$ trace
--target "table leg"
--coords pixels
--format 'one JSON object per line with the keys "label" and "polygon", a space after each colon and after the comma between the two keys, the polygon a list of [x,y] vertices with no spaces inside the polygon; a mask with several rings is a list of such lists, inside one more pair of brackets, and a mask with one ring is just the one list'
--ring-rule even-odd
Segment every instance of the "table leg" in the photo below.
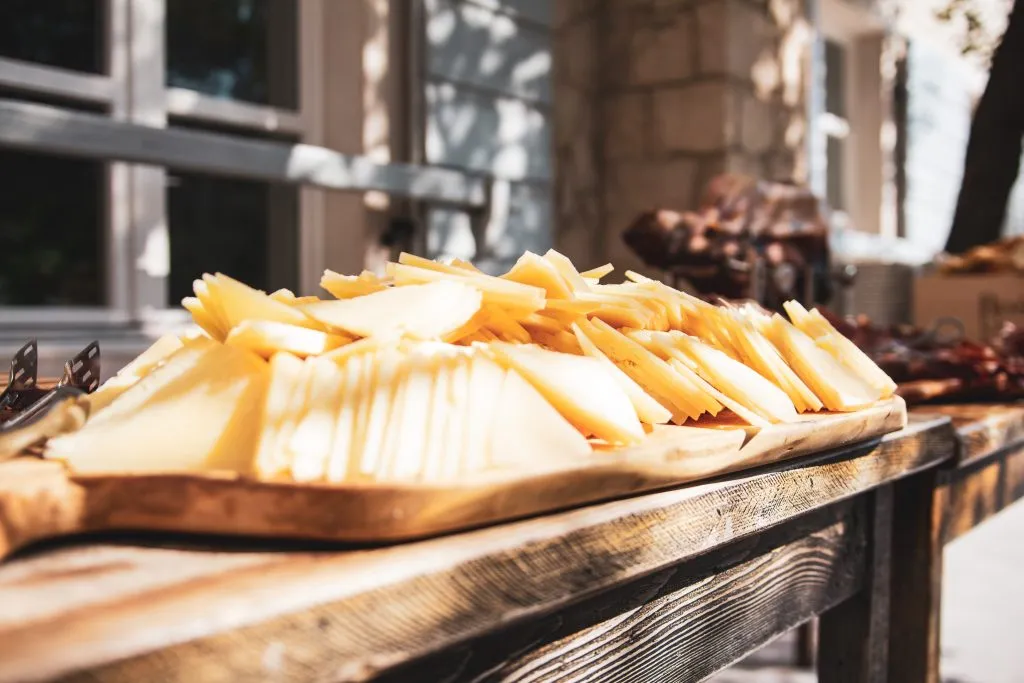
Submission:
{"label": "table leg", "polygon": [[[886,485],[872,493],[863,517],[866,529],[865,573],[863,586],[855,595],[822,614],[819,620],[817,661],[818,679],[820,683],[870,683],[886,681],[888,663],[890,587],[890,551],[894,504],[893,485]],[[914,679],[891,679],[906,683]]]}
{"label": "table leg", "polygon": [[940,629],[943,548],[942,529],[943,509],[938,470],[930,470],[895,484],[893,516],[891,606],[889,647],[893,655],[889,662],[889,680],[895,683],[939,683]]}

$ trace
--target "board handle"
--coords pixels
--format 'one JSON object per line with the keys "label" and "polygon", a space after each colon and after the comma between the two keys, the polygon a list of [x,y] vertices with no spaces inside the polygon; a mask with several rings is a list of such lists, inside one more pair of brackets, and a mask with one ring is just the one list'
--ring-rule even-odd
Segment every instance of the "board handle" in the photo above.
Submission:
{"label": "board handle", "polygon": [[28,544],[36,541],[81,531],[84,517],[85,490],[71,481],[61,463],[30,457],[20,457],[0,464],[0,560]]}

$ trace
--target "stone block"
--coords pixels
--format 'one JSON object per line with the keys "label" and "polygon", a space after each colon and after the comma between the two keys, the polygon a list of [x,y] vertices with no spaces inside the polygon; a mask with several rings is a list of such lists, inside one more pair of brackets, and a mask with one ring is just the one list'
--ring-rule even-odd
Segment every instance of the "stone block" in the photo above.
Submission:
{"label": "stone block", "polygon": [[779,131],[779,118],[777,110],[771,103],[764,101],[752,93],[740,94],[741,100],[741,141],[744,149],[755,154],[763,152],[773,145],[781,135]]}
{"label": "stone block", "polygon": [[653,114],[656,137],[654,142],[655,152],[707,152],[725,148],[735,141],[737,124],[733,93],[735,86],[724,80],[693,83],[687,86],[655,91],[653,98]]}
{"label": "stone block", "polygon": [[565,26],[552,34],[554,62],[553,67],[556,87],[565,84],[588,88],[594,87],[598,55],[596,42],[597,24],[596,18],[588,15]]}
{"label": "stone block", "polygon": [[701,74],[727,75],[746,80],[754,79],[755,67],[764,70],[764,59],[778,60],[777,45],[783,30],[775,24],[767,8],[752,3],[747,0],[712,0],[698,5],[696,12],[699,41],[699,70]]}
{"label": "stone block", "polygon": [[631,35],[630,56],[630,80],[632,85],[651,85],[681,80],[692,76],[695,71],[695,55],[696,21],[694,11],[678,11],[666,16],[663,20],[641,28]]}
{"label": "stone block", "polygon": [[631,220],[641,212],[660,208],[683,209],[690,208],[694,200],[693,193],[698,166],[697,160],[676,158],[659,161],[649,161],[622,163],[606,167],[605,208],[609,215],[628,214]]}
{"label": "stone block", "polygon": [[602,136],[605,158],[611,161],[640,158],[646,154],[648,147],[648,139],[651,122],[650,103],[650,94],[646,92],[613,94],[604,101],[603,121],[606,133]]}

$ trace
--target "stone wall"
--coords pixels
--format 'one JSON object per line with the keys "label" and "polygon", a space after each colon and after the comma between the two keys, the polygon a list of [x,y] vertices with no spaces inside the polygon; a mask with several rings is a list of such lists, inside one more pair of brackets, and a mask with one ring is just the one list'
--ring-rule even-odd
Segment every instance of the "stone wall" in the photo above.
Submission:
{"label": "stone wall", "polygon": [[729,170],[775,179],[802,178],[807,169],[804,151],[806,75],[810,33],[798,0],[603,0],[556,0],[555,71],[556,226],[558,244],[585,263],[607,259],[628,268],[641,266],[621,240],[620,233],[639,212],[656,207],[687,209],[696,207],[702,186],[715,174]]}

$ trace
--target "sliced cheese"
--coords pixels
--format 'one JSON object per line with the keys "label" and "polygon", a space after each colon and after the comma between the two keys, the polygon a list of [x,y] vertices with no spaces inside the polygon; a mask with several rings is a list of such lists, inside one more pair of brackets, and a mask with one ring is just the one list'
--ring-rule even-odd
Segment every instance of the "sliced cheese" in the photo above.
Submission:
{"label": "sliced cheese", "polygon": [[578,325],[572,324],[572,330],[584,354],[595,359],[603,365],[630,399],[641,422],[649,424],[663,424],[669,422],[672,418],[672,413],[653,398],[638,384],[610,360],[583,332]]}
{"label": "sliced cheese", "polygon": [[107,406],[155,368],[183,346],[181,338],[175,335],[165,335],[152,344],[149,348],[121,369],[117,374],[106,381],[91,394],[87,395],[84,399],[88,404],[90,415],[94,415]]}
{"label": "sliced cheese", "polygon": [[307,407],[285,446],[285,450],[290,463],[292,478],[300,482],[317,481],[324,478],[332,449],[338,410],[345,382],[344,375],[335,363],[319,359],[305,361],[311,366],[312,378]]}
{"label": "sliced cheese", "polygon": [[543,289],[464,270],[459,268],[449,267],[450,271],[443,271],[397,263],[388,263],[388,269],[394,278],[396,285],[404,286],[445,281],[454,281],[472,286],[480,291],[484,303],[500,307],[512,316],[521,316],[543,309],[545,304],[545,293]]}
{"label": "sliced cheese", "polygon": [[74,472],[157,472],[225,470],[244,473],[250,470],[260,426],[261,408],[268,378],[267,364],[250,352],[232,347],[214,345],[205,349],[188,369],[179,375],[162,375],[156,370],[138,383],[135,390],[148,380],[161,384],[136,411],[118,413],[105,420],[90,421],[79,431],[51,440],[46,449],[47,457],[63,459]]}
{"label": "sliced cheese", "polygon": [[353,358],[340,366],[344,376],[344,384],[335,424],[335,432],[332,438],[332,445],[327,467],[326,477],[328,481],[340,482],[358,478],[354,462],[357,445],[356,435],[358,430],[357,418],[360,406],[369,392],[370,376],[372,369],[367,356]]}
{"label": "sliced cheese", "polygon": [[331,328],[362,337],[402,335],[422,339],[439,339],[466,324],[481,307],[481,293],[474,288],[457,282],[436,282],[423,285],[392,288],[352,299],[320,302],[299,307],[305,314]]}
{"label": "sliced cheese", "polygon": [[283,446],[281,438],[285,423],[294,417],[290,411],[300,401],[294,397],[299,393],[305,365],[299,358],[287,353],[280,353],[271,358],[269,365],[269,385],[262,410],[259,434],[254,461],[254,470],[260,476],[270,477],[275,476],[286,470],[288,464],[283,456]]}
{"label": "sliced cheese", "polygon": [[360,475],[373,478],[377,476],[382,465],[384,444],[389,427],[397,389],[402,380],[403,363],[404,353],[394,349],[385,349],[375,354],[373,378],[365,413],[359,418],[365,421],[365,428],[357,454],[360,464],[359,469]]}
{"label": "sliced cheese", "polygon": [[301,357],[316,356],[338,348],[352,342],[352,337],[336,333],[330,334],[325,332],[283,323],[263,320],[245,320],[232,329],[227,336],[224,343],[245,348],[267,359],[277,352],[287,352]]}
{"label": "sliced cheese", "polygon": [[448,442],[449,435],[448,428],[449,418],[453,409],[450,385],[452,381],[456,359],[443,354],[437,362],[431,396],[428,403],[428,416],[427,439],[422,465],[421,479],[426,482],[435,482],[443,479],[445,458],[458,459],[458,453],[454,452],[456,445]]}
{"label": "sliced cheese", "polygon": [[196,297],[186,297],[182,299],[182,305],[191,315],[194,323],[211,338],[219,341],[223,341],[224,335],[224,331],[219,322],[203,305],[201,301]]}
{"label": "sliced cheese", "polygon": [[497,404],[496,399],[501,390],[505,372],[501,366],[485,354],[477,352],[472,355],[469,364],[469,381],[467,397],[467,434],[465,450],[466,460],[461,464],[460,473],[467,474],[486,469],[492,463],[491,444],[491,434],[495,420],[503,417],[496,414]]}
{"label": "sliced cheese", "polygon": [[614,267],[610,262],[601,266],[581,272],[580,276],[586,279],[598,280],[598,281],[609,274],[614,271]]}
{"label": "sliced cheese", "polygon": [[551,261],[531,252],[527,251],[521,256],[510,270],[501,278],[544,289],[549,298],[562,299],[571,299],[573,295],[573,289]]}
{"label": "sliced cheese", "polygon": [[554,266],[564,279],[572,291],[577,292],[585,292],[589,290],[589,286],[583,277],[577,270],[569,258],[553,249],[549,249],[545,254],[543,258]]}
{"label": "sliced cheese", "polygon": [[358,276],[350,276],[337,273],[328,269],[321,278],[320,286],[338,299],[348,299],[366,295],[386,289],[388,284],[371,273],[365,272]]}
{"label": "sliced cheese", "polygon": [[639,442],[645,434],[629,398],[603,366],[592,358],[549,351],[530,346],[495,343],[488,347],[503,364],[520,372],[568,420],[584,434],[593,435],[610,443],[630,444]]}
{"label": "sliced cheese", "polygon": [[221,273],[214,275],[204,275],[204,280],[209,290],[210,297],[216,301],[222,312],[224,328],[230,330],[246,320],[264,320],[317,329],[319,326],[294,307],[272,299],[265,293],[250,287]]}

